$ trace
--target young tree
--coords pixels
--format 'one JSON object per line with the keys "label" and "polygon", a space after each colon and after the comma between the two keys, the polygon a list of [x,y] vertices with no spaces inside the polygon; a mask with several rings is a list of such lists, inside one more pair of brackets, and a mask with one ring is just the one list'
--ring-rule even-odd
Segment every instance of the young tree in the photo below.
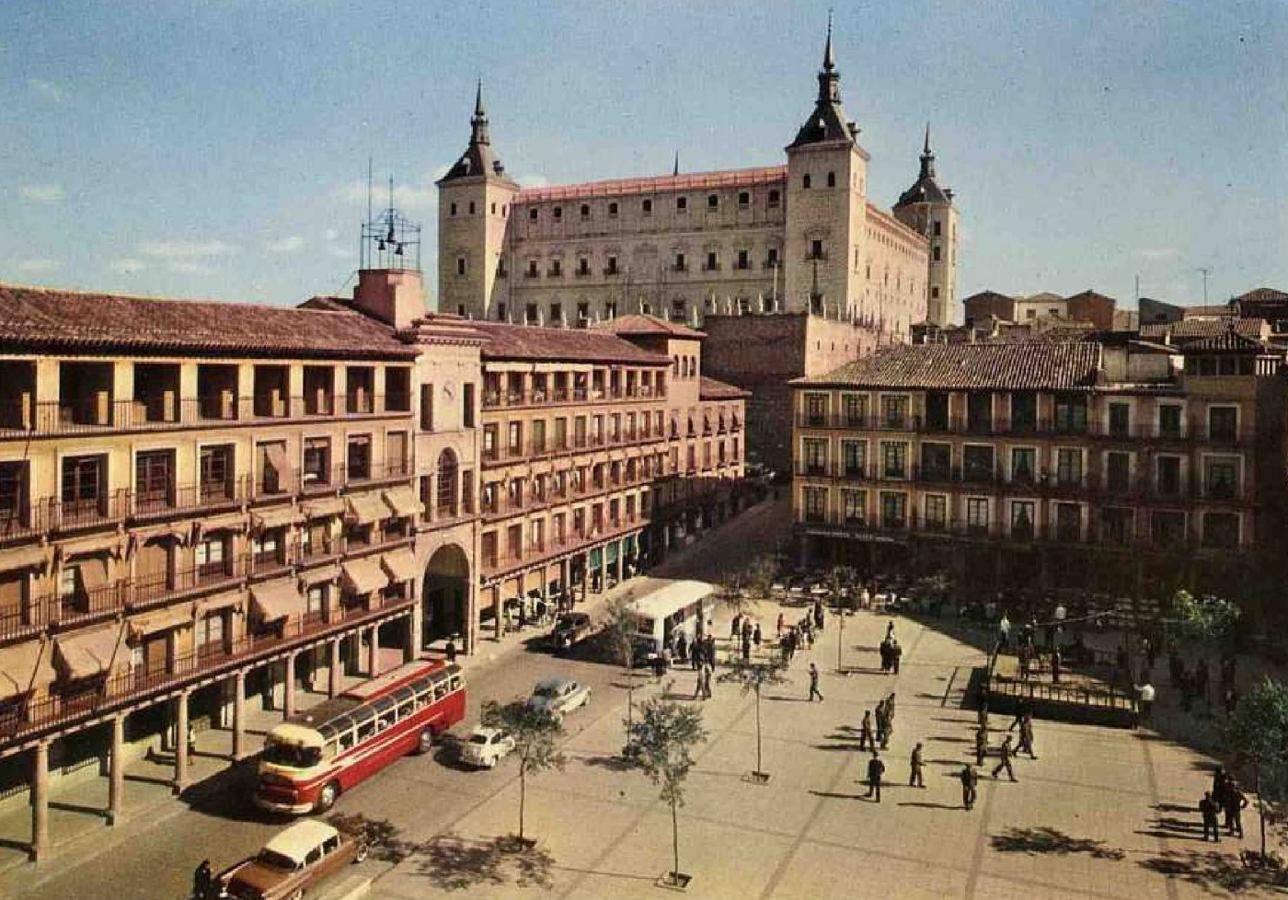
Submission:
{"label": "young tree", "polygon": [[522,845],[528,843],[524,833],[526,798],[526,777],[551,768],[563,769],[566,760],[558,750],[557,741],[564,733],[562,722],[548,710],[531,708],[521,699],[502,705],[492,700],[484,704],[481,719],[483,725],[507,731],[515,740],[515,753],[520,763],[520,794],[518,842]]}
{"label": "young tree", "polygon": [[1248,693],[1240,698],[1226,726],[1225,735],[1228,748],[1237,756],[1251,763],[1254,771],[1254,788],[1257,793],[1262,856],[1266,856],[1266,800],[1276,807],[1288,799],[1288,685],[1267,676]]}
{"label": "young tree", "polygon": [[752,604],[747,587],[747,578],[746,571],[742,569],[733,569],[722,572],[719,581],[721,601],[736,614],[743,613]]}
{"label": "young tree", "polygon": [[[1179,638],[1190,643],[1198,654],[1203,655],[1226,648],[1233,639],[1236,626],[1241,614],[1240,608],[1231,601],[1212,595],[1197,597],[1183,588],[1174,594],[1171,603],[1169,623]],[[1202,698],[1205,702],[1210,698],[1206,697]]]}
{"label": "young tree", "polygon": [[694,763],[692,750],[707,739],[707,733],[703,727],[701,710],[689,705],[656,698],[642,703],[640,719],[632,725],[628,755],[652,782],[661,788],[660,798],[670,805],[673,829],[673,867],[667,882],[678,887],[686,885],[692,877],[679,871],[678,808],[683,805],[685,781]]}
{"label": "young tree", "polygon": [[627,725],[628,739],[633,718],[633,696],[634,686],[635,643],[639,629],[639,617],[633,595],[629,592],[623,595],[612,598],[607,604],[604,631],[608,647],[614,662],[624,667],[628,697],[628,710]]}
{"label": "young tree", "polygon": [[773,558],[768,555],[761,555],[752,561],[743,574],[743,579],[747,590],[751,592],[753,597],[760,599],[768,597],[777,574],[777,566]]}
{"label": "young tree", "polygon": [[854,598],[854,591],[859,581],[858,573],[852,568],[847,566],[835,566],[829,572],[826,579],[828,592],[836,605],[838,625],[837,638],[837,663],[836,670],[838,674],[846,674],[842,661],[845,619]]}
{"label": "young tree", "polygon": [[769,781],[769,775],[763,769],[762,758],[761,711],[761,695],[763,686],[771,684],[780,684],[788,681],[783,674],[784,666],[774,657],[764,660],[743,661],[735,656],[730,668],[720,675],[718,680],[724,682],[734,682],[740,685],[743,695],[752,692],[755,696],[756,724],[756,768],[751,774],[756,781],[763,783]]}

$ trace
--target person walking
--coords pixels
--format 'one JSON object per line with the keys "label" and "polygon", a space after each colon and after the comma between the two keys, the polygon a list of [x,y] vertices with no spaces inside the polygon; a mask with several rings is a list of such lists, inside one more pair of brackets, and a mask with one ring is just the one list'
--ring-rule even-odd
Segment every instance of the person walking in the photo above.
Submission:
{"label": "person walking", "polygon": [[912,752],[910,759],[910,767],[909,786],[925,788],[924,777],[923,773],[924,765],[922,743],[918,742]]}
{"label": "person walking", "polygon": [[783,633],[785,619],[784,617],[784,613],[780,610],[777,617],[776,626],[776,638],[781,641]]}
{"label": "person walking", "polygon": [[750,660],[751,650],[751,637],[750,632],[745,630],[741,638],[742,656],[744,662],[748,662]]}
{"label": "person walking", "polygon": [[193,872],[193,897],[197,900],[207,900],[211,897],[214,878],[210,859],[204,859]]}
{"label": "person walking", "polygon": [[1031,707],[1027,700],[1021,699],[1017,705],[1014,719],[1008,727],[1008,731],[1013,731],[1017,726],[1021,725],[1025,717],[1031,715]]}
{"label": "person walking", "polygon": [[1220,838],[1218,818],[1218,803],[1214,800],[1211,792],[1206,792],[1199,804],[1199,809],[1202,817],[1203,831],[1203,839],[1206,843],[1210,834],[1213,842],[1220,842]]}
{"label": "person walking", "polygon": [[762,629],[758,620],[755,624],[752,637],[752,640],[757,650],[760,648],[762,640]]}
{"label": "person walking", "polygon": [[987,736],[988,732],[986,725],[982,724],[976,728],[975,739],[976,765],[982,767],[987,754],[988,738]]}
{"label": "person walking", "polygon": [[895,624],[892,619],[888,622],[887,629],[885,639],[890,641],[894,641],[894,632]]}
{"label": "person walking", "polygon": [[1240,838],[1244,836],[1241,818],[1242,810],[1248,806],[1249,801],[1233,779],[1228,779],[1224,793],[1223,802],[1227,834]]}
{"label": "person walking", "polygon": [[888,638],[882,640],[879,646],[880,665],[882,674],[889,674],[891,666],[891,640]]}
{"label": "person walking", "polygon": [[1020,727],[1018,748],[1016,753],[1027,752],[1031,759],[1036,760],[1037,758],[1033,748],[1033,730],[1032,715],[1028,714],[1024,719]]}
{"label": "person walking", "polygon": [[1050,661],[1052,680],[1053,684],[1059,684],[1062,670],[1062,656],[1058,647],[1051,651]]}
{"label": "person walking", "polygon": [[1009,649],[1011,624],[1005,612],[1004,611],[998,624],[998,634],[1000,646],[1005,649]]}
{"label": "person walking", "polygon": [[963,806],[966,811],[972,810],[977,796],[977,784],[978,776],[973,767],[968,764],[963,766],[958,776],[962,784]]}
{"label": "person walking", "polygon": [[867,798],[875,798],[875,802],[881,803],[881,782],[885,766],[877,751],[873,749],[867,766],[868,786]]}
{"label": "person walking", "polygon": [[704,666],[697,669],[696,674],[695,686],[693,696],[693,700],[705,699],[704,692],[704,680],[706,671]]}
{"label": "person walking", "polygon": [[870,710],[865,710],[860,727],[860,741],[859,752],[868,749],[876,750],[876,742],[874,736],[872,718],[872,714]]}
{"label": "person walking", "polygon": [[713,698],[712,684],[714,669],[710,662],[703,665],[703,699],[706,700]]}
{"label": "person walking", "polygon": [[813,702],[815,696],[821,703],[824,698],[818,688],[819,682],[819,673],[814,662],[810,662],[809,667],[809,691],[808,702]]}
{"label": "person walking", "polygon": [[997,779],[999,773],[1003,770],[1007,771],[1008,776],[1012,782],[1018,781],[1013,772],[1011,761],[1012,750],[1011,743],[1011,737],[1008,733],[999,748],[999,753],[1000,761],[994,768],[992,772],[992,778]]}
{"label": "person walking", "polygon": [[897,640],[893,640],[891,647],[891,665],[893,674],[898,675],[900,671],[900,665],[902,653],[902,648]]}
{"label": "person walking", "polygon": [[880,746],[883,750],[888,748],[889,734],[889,730],[884,701],[882,701],[877,704],[875,716],[876,722],[876,739]]}

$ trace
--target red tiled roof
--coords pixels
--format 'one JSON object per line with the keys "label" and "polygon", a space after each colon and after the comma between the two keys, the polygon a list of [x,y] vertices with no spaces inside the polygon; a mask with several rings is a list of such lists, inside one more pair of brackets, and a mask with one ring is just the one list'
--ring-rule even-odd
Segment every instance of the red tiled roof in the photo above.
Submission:
{"label": "red tiled roof", "polygon": [[1069,390],[1094,386],[1100,363],[1101,348],[1099,343],[1083,341],[1059,343],[1037,342],[981,344],[920,345],[895,347],[847,364],[827,374],[794,380],[791,384],[803,386],[848,386],[882,388],[1033,390]]}
{"label": "red tiled roof", "polygon": [[1146,323],[1140,326],[1140,333],[1142,337],[1153,339],[1168,339],[1177,344],[1186,344],[1192,341],[1221,335],[1233,329],[1236,333],[1248,338],[1260,339],[1266,336],[1269,327],[1263,320],[1252,318],[1236,318],[1227,316],[1219,319],[1184,319],[1176,322],[1164,323]]}
{"label": "red tiled roof", "polygon": [[77,292],[0,284],[0,347],[45,347],[81,350],[164,351],[211,354],[296,355],[333,358],[414,357],[420,351],[399,341],[388,327],[357,313],[213,301],[192,301]]}
{"label": "red tiled roof", "polygon": [[705,339],[705,334],[682,324],[670,322],[654,316],[639,314],[630,314],[594,324],[592,327],[620,335],[661,335],[678,338]]}
{"label": "red tiled roof", "polygon": [[1274,349],[1261,339],[1250,337],[1240,333],[1233,328],[1228,328],[1222,332],[1201,338],[1184,344],[1181,349],[1185,352],[1198,351],[1229,351],[1262,353],[1270,352]]}
{"label": "red tiled roof", "polygon": [[699,396],[701,400],[722,400],[747,398],[751,396],[751,392],[733,385],[705,376],[701,376],[699,388]]}
{"label": "red tiled roof", "polygon": [[489,338],[480,350],[483,360],[535,360],[602,363],[619,363],[668,366],[672,363],[668,356],[647,351],[616,335],[600,330],[557,328],[517,325],[493,322],[475,321],[472,326]]}
{"label": "red tiled roof", "polygon": [[1217,305],[1201,305],[1182,307],[1182,314],[1184,318],[1199,317],[1226,317],[1236,314],[1233,302]]}
{"label": "red tiled roof", "polygon": [[606,180],[586,183],[529,188],[519,191],[512,202],[516,205],[554,200],[645,194],[673,191],[739,187],[786,181],[787,166],[776,166],[673,175]]}
{"label": "red tiled roof", "polygon": [[1279,302],[1288,301],[1288,293],[1267,287],[1261,287],[1249,291],[1235,298],[1236,301],[1243,302]]}

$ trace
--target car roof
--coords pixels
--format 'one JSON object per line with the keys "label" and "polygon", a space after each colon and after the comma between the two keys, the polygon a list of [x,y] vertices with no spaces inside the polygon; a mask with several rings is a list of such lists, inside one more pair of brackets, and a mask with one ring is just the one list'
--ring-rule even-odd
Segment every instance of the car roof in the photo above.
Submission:
{"label": "car roof", "polygon": [[473,733],[482,736],[493,737],[501,733],[502,729],[488,726],[480,725],[475,727]]}
{"label": "car roof", "polygon": [[299,863],[303,862],[308,853],[326,840],[338,835],[337,829],[326,823],[314,820],[303,820],[292,825],[276,835],[264,845],[266,849]]}
{"label": "car roof", "polygon": [[573,680],[565,677],[550,677],[537,682],[535,688],[561,688],[575,683]]}

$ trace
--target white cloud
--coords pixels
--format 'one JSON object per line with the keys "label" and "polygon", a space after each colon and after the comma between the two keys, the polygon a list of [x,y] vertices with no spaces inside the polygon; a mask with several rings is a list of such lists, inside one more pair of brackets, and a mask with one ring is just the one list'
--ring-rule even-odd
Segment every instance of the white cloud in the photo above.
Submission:
{"label": "white cloud", "polygon": [[332,228],[325,229],[324,236],[325,240],[330,241],[335,241],[340,237],[340,233],[338,229]]}
{"label": "white cloud", "polygon": [[187,260],[174,260],[167,263],[167,268],[173,272],[183,274],[197,274],[204,275],[213,274],[214,270],[209,266],[203,263]]}
{"label": "white cloud", "polygon": [[536,188],[548,186],[550,182],[545,176],[534,173],[519,176],[516,181],[521,187],[528,188]]}
{"label": "white cloud", "polygon": [[269,241],[265,244],[266,251],[271,254],[287,254],[296,252],[302,249],[305,245],[304,239],[298,235],[291,235],[277,240]]}
{"label": "white cloud", "polygon": [[338,259],[350,260],[354,257],[351,249],[347,249],[339,245],[328,245],[328,251],[331,256]]}
{"label": "white cloud", "polygon": [[[405,184],[395,183],[393,195],[394,206],[403,211],[431,211],[437,209],[438,193],[434,182],[446,172],[446,167],[439,167],[428,174]],[[365,205],[368,198],[368,183],[363,180],[354,180],[337,189],[336,194],[344,200]],[[387,182],[386,185],[374,184],[371,189],[372,206],[377,210],[385,208],[389,201]]]}
{"label": "white cloud", "polygon": [[134,258],[120,258],[108,262],[108,268],[115,273],[128,275],[137,273],[147,269],[148,265],[145,261]]}
{"label": "white cloud", "polygon": [[1175,247],[1162,247],[1145,249],[1138,252],[1138,256],[1144,260],[1153,261],[1158,261],[1173,258],[1179,255],[1179,249]]}
{"label": "white cloud", "polygon": [[58,184],[25,184],[19,187],[19,194],[26,199],[42,203],[55,203],[64,199],[64,191]]}
{"label": "white cloud", "polygon": [[29,258],[17,262],[15,268],[20,272],[27,274],[47,274],[58,270],[61,266],[61,261],[53,259],[43,258]]}
{"label": "white cloud", "polygon": [[45,98],[54,102],[61,102],[65,99],[66,95],[65,91],[57,83],[42,79],[33,78],[28,80],[28,87]]}
{"label": "white cloud", "polygon": [[139,251],[143,256],[181,261],[197,259],[207,259],[231,255],[237,252],[236,246],[220,240],[194,241],[178,240],[142,242],[139,246]]}

